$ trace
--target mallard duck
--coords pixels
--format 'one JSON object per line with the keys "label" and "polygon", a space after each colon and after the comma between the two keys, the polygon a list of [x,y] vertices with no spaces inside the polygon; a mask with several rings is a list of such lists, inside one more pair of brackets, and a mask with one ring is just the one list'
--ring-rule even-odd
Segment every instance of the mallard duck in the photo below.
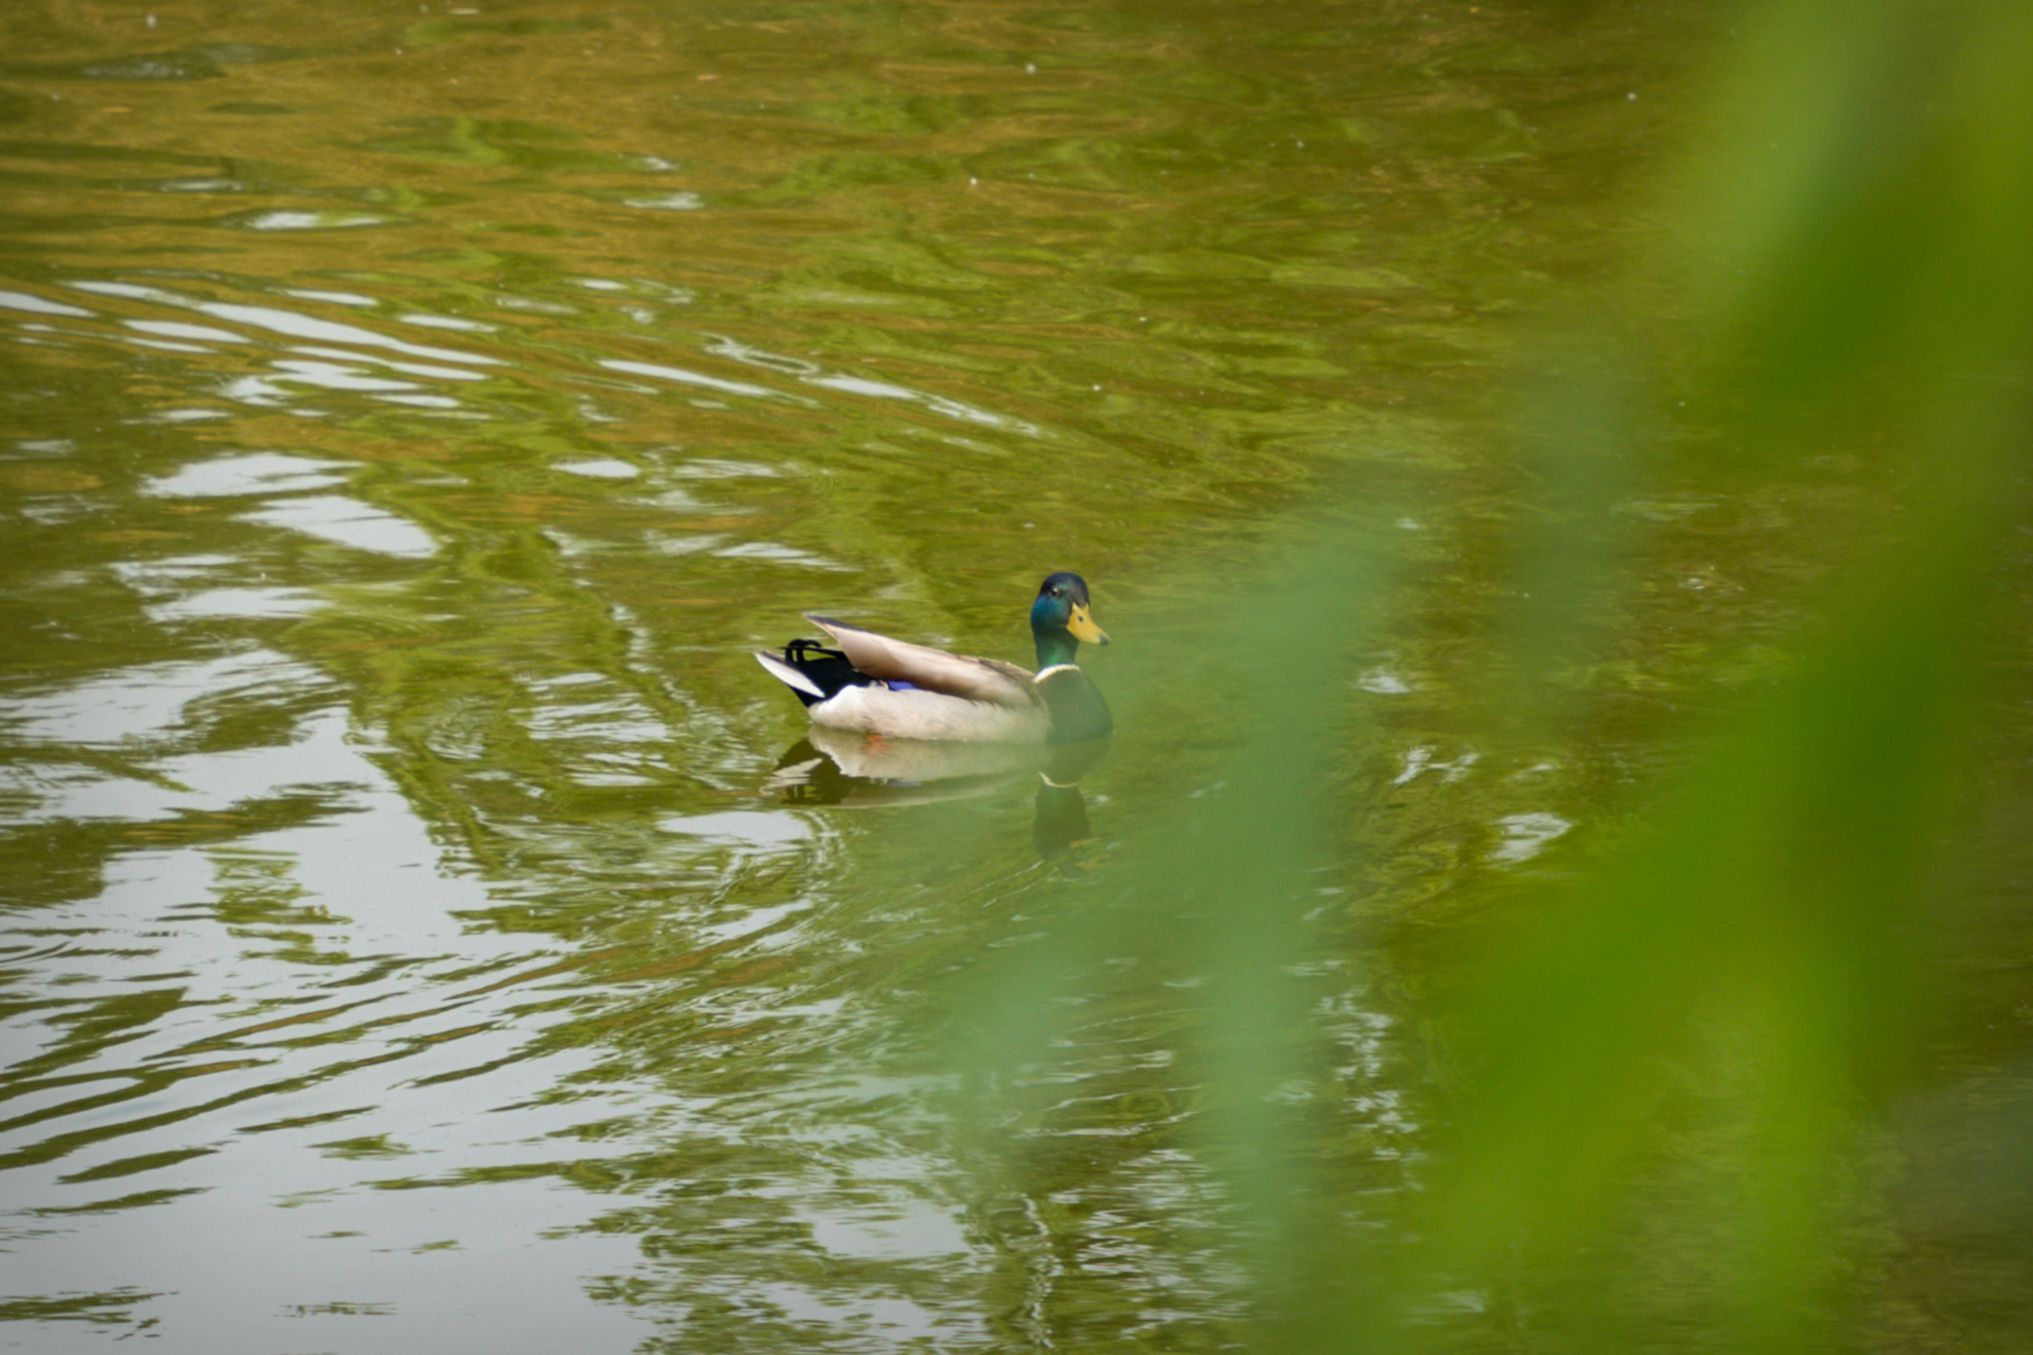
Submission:
{"label": "mallard duck", "polygon": [[1071,742],[1098,738],[1112,731],[1112,718],[1105,701],[1074,661],[1081,641],[1107,646],[1109,637],[1092,621],[1087,584],[1077,573],[1059,572],[1045,578],[1029,611],[1039,670],[1035,673],[995,660],[954,654],[900,641],[819,615],[805,615],[839,647],[831,650],[810,639],[793,640],[780,655],[758,650],[757,661],[800,699],[817,725],[898,739],[989,742]]}

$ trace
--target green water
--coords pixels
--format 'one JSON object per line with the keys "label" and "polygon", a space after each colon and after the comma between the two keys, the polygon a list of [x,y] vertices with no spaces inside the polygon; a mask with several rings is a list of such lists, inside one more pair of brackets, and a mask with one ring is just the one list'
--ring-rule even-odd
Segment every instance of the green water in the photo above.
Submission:
{"label": "green water", "polygon": [[[64,1352],[142,1334],[180,1350],[1215,1350],[1247,1346],[1262,1289],[1210,1112],[1221,1055],[1205,934],[1143,925],[1184,813],[1219,809],[1262,690],[1210,634],[1306,591],[1277,562],[1323,545],[1362,587],[1319,623],[1346,636],[1346,662],[1275,689],[1310,709],[1293,759],[1346,848],[1303,869],[1290,1018],[1325,1053],[1276,1089],[1354,1228],[1418,1189],[1456,1077],[1423,1014],[1456,934],[1615,846],[1710,717],[1769,681],[1818,589],[1894,519],[1911,486],[1867,448],[1830,446],[1776,474],[1723,454],[1713,409],[1667,407],[1648,471],[1614,470],[1572,502],[1535,457],[1522,367],[1583,296],[1677,232],[1646,180],[1693,140],[1700,71],[1735,35],[1703,5],[811,4],[15,2],[0,20],[0,874],[0,1346]],[[1065,790],[1015,769],[835,766],[748,652],[797,635],[806,609],[975,653],[1028,660],[1027,601],[1049,570],[1083,572],[1114,646],[1084,657],[1120,724],[1108,756]],[[1858,1147],[1857,1314],[1836,1329],[1867,1349],[2010,1349],[2024,1317],[2024,1167],[2000,1222],[1908,1162],[1895,1137]],[[1955,1021],[1930,1039],[1946,1075],[1898,1111],[1951,1160],[1991,1152],[1962,1110],[2027,1105],[2025,958],[1988,931],[1961,953]],[[1652,1238],[1626,1237],[1653,1264],[1623,1296],[1634,1328],[1711,1349],[1701,1238]],[[1524,1301],[1440,1274],[1411,1284],[1442,1349],[1560,1349]],[[1003,1029],[980,1008],[1005,956],[1043,958],[1047,1059],[972,1066],[953,1052]],[[1570,615],[1539,610],[1525,539],[1545,526],[1576,559],[1624,552],[1615,591]],[[2024,826],[2023,700],[1999,724],[1992,847]],[[1537,676],[1551,719],[1511,708],[1507,645],[1581,637]],[[1640,278],[1607,328],[1640,347],[1674,331],[1675,300]]]}

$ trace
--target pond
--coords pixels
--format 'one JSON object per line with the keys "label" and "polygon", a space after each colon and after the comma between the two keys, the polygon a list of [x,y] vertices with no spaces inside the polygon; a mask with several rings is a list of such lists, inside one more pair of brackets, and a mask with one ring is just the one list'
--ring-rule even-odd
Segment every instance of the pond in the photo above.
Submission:
{"label": "pond", "polygon": [[[1845,542],[1883,529],[1905,489],[1882,463],[1832,453],[1773,475],[1697,455],[1721,436],[1699,408],[1666,419],[1667,473],[1606,481],[1561,548],[1603,554],[1613,528],[1646,534],[1580,656],[1555,665],[1562,719],[1507,709],[1495,655],[1540,616],[1518,544],[1549,513],[1519,375],[1551,323],[1676,229],[1639,192],[1695,136],[1701,69],[1733,36],[1708,7],[1603,5],[608,4],[570,0],[347,6],[81,3],[19,5],[0,26],[0,487],[5,655],[0,660],[0,1343],[63,1352],[140,1334],[189,1350],[1216,1350],[1248,1345],[1261,1288],[1234,1241],[1250,1213],[1223,1167],[1221,948],[1176,857],[1181,822],[1284,850],[1276,824],[1222,808],[1265,706],[1298,702],[1301,734],[1272,752],[1346,841],[1295,870],[1290,986],[1264,1018],[1304,1025],[1319,1057],[1262,1072],[1358,1225],[1416,1190],[1450,1091],[1423,1007],[1455,932],[1617,841],[1651,778],[1681,763],[1701,722],[1762,682]],[[751,656],[812,632],[804,611],[1028,664],[1026,609],[1043,576],[1079,570],[1114,644],[1081,656],[1118,715],[1106,754],[1056,779],[1031,763],[829,741]],[[1901,1233],[1873,1257],[1947,1236],[1900,1328],[1921,1349],[2008,1335],[2023,1312],[2010,1229]],[[1444,1349],[1539,1349],[1517,1302],[1435,1275],[1414,1286]],[[1268,680],[1251,614],[1304,604],[1348,638],[1342,666]],[[1975,1028],[2011,1005],[2024,965],[1971,977]],[[2025,1106],[2024,1043],[1983,1056],[2019,1064],[1983,1093]],[[1652,1315],[1697,1311],[1663,1268]],[[1150,897],[1171,894],[1179,925],[1150,928]]]}

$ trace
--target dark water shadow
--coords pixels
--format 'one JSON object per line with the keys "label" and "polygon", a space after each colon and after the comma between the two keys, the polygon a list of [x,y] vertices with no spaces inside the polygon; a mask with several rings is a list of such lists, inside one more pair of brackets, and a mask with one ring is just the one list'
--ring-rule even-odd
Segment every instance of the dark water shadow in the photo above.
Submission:
{"label": "dark water shadow", "polygon": [[1107,759],[1109,739],[1059,745],[936,743],[887,739],[815,726],[781,755],[762,789],[786,805],[852,808],[894,808],[997,793],[1028,775],[1038,778],[1032,840],[1040,859],[1052,860],[1095,838],[1080,782]]}

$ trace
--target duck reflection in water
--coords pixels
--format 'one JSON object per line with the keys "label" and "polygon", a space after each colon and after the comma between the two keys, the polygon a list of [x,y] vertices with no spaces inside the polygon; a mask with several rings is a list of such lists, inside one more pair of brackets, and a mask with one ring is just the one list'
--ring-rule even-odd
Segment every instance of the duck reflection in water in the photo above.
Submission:
{"label": "duck reflection in water", "polygon": [[1050,861],[1094,837],[1079,782],[1106,758],[1109,739],[1047,745],[940,743],[900,740],[816,726],[782,754],[764,789],[791,805],[856,807],[903,806],[993,793],[1029,773],[1037,777],[1032,839],[1037,855]]}

